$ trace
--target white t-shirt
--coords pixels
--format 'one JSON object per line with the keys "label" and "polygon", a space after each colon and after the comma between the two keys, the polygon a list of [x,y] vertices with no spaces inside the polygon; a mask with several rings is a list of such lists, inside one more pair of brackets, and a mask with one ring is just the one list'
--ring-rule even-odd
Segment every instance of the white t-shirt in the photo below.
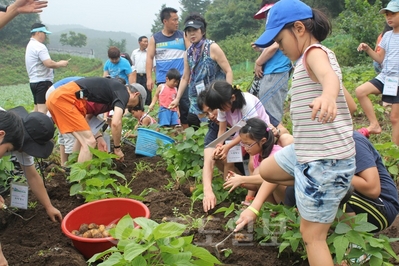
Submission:
{"label": "white t-shirt", "polygon": [[26,68],[29,78],[29,83],[35,83],[43,81],[49,81],[53,82],[54,76],[53,69],[46,67],[42,62],[46,60],[51,59],[47,47],[42,43],[33,38],[31,38],[26,48],[25,59]]}

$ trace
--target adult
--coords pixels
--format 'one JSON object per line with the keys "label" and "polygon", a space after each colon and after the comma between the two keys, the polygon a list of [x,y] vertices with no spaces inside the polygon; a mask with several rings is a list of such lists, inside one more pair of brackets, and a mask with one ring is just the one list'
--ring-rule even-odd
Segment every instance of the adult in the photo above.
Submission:
{"label": "adult", "polygon": [[29,77],[30,87],[33,95],[34,103],[34,111],[38,111],[43,113],[47,113],[45,95],[50,86],[53,84],[54,74],[53,69],[67,66],[69,61],[67,60],[53,61],[50,56],[47,48],[44,43],[46,39],[47,34],[51,34],[51,32],[47,30],[44,24],[38,23],[34,23],[31,28],[31,38],[26,48],[25,59],[26,69]]}
{"label": "adult", "polygon": [[[46,158],[51,154],[53,147],[52,139],[54,134],[54,125],[50,118],[44,114],[39,112],[28,113],[24,108],[20,106],[12,109],[8,111],[0,110],[0,158],[7,154],[11,154],[16,156],[20,164],[31,190],[35,195],[39,201],[44,207],[48,215],[53,222],[61,222],[62,216],[59,210],[52,205],[44,185],[42,178],[36,170],[33,157],[42,158]],[[0,266],[6,266],[8,264],[0,248]],[[0,196],[0,202],[4,204],[4,199]]]}
{"label": "adult", "polygon": [[88,147],[95,147],[96,143],[96,139],[91,131],[88,123],[85,118],[87,113],[93,113],[89,110],[90,106],[86,104],[89,102],[104,104],[101,113],[113,110],[114,112],[111,123],[111,130],[113,138],[114,152],[122,161],[124,156],[120,146],[122,126],[122,117],[126,108],[141,105],[146,97],[146,91],[140,84],[134,83],[130,85],[123,85],[116,79],[112,79],[97,77],[91,77],[70,82],[60,87],[50,94],[47,103],[48,108],[51,114],[53,119],[57,125],[61,134],[72,133],[81,145],[78,160],[80,162],[90,160],[92,156]]}
{"label": "adult", "polygon": [[121,53],[119,49],[115,46],[111,46],[108,50],[108,58],[109,58],[105,63],[103,68],[104,72],[103,73],[103,77],[107,77],[109,76],[112,78],[121,78],[125,80],[126,84],[130,84],[134,83],[134,79],[131,66],[129,62],[126,58],[122,57],[121,58]]}
{"label": "adult", "polygon": [[[279,45],[275,42],[270,46],[263,49],[258,49],[262,52],[255,62],[255,74],[260,80],[258,96],[268,113],[279,122],[281,122],[284,112],[284,104],[288,91],[289,72],[291,68],[291,62],[279,49]],[[262,3],[262,8],[258,11],[254,17],[256,19],[261,19],[265,18],[267,21],[267,15],[270,9],[278,0],[264,0]]]}
{"label": "adult", "polygon": [[140,84],[146,89],[147,93],[147,97],[145,103],[145,105],[150,105],[152,100],[151,90],[150,92],[147,87],[146,64],[147,55],[148,39],[146,36],[140,36],[138,39],[139,48],[138,48],[134,50],[133,51],[131,55],[132,65],[132,69],[134,74],[136,78],[135,82]]}
{"label": "adult", "polygon": [[192,43],[184,55],[184,71],[178,90],[177,98],[172,102],[170,107],[173,108],[177,106],[181,98],[187,89],[190,103],[188,122],[189,125],[200,126],[201,121],[198,116],[203,111],[198,107],[197,100],[198,94],[206,88],[209,84],[215,80],[225,80],[232,85],[233,79],[233,72],[227,59],[224,53],[218,44],[206,38],[206,30],[207,24],[204,18],[198,14],[191,14],[186,18],[184,30],[186,38]]}
{"label": "adult", "polygon": [[29,13],[41,13],[43,8],[47,7],[47,1],[27,0],[16,0],[15,2],[7,6],[0,6],[0,29],[2,28],[9,22],[18,15],[20,14]]}
{"label": "adult", "polygon": [[[156,85],[159,86],[161,84],[165,83],[166,75],[167,71],[172,68],[175,68],[179,70],[180,74],[183,74],[184,68],[184,53],[186,49],[190,44],[188,40],[184,36],[184,32],[178,30],[179,20],[176,9],[167,7],[161,11],[160,16],[161,21],[163,24],[163,29],[155,34],[150,38],[147,50],[146,70],[147,82],[147,90],[152,91],[154,84],[152,77],[153,61],[155,57],[156,63]],[[189,107],[190,104],[188,98],[188,91],[185,91],[182,96],[179,103],[180,107],[180,121],[184,128],[189,124],[187,120]]]}

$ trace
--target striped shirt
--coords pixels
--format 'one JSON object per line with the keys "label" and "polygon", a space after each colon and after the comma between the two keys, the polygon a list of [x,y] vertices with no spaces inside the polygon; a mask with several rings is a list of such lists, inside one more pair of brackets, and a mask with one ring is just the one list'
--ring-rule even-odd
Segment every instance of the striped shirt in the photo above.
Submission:
{"label": "striped shirt", "polygon": [[395,77],[399,77],[399,34],[395,33],[392,31],[388,31],[383,36],[379,46],[385,50],[385,56],[382,65],[382,69],[380,74],[376,78],[384,84],[386,76]]}
{"label": "striped shirt", "polygon": [[[303,163],[324,159],[346,159],[355,155],[355,150],[354,141],[352,137],[353,131],[352,119],[345,99],[342,87],[342,77],[340,68],[333,52],[320,44],[316,44],[308,47],[303,56],[298,60],[294,71],[292,85],[292,95],[290,112],[293,124],[293,134],[295,141],[295,149],[298,162]],[[323,89],[320,83],[317,83],[311,80],[303,62],[306,58],[306,54],[310,47],[318,47],[327,53],[331,66],[339,78],[340,82],[340,90],[336,101],[337,105],[337,116],[333,122],[323,124],[317,121],[318,117],[314,120],[311,120],[311,110],[309,106],[315,98],[321,96]]]}

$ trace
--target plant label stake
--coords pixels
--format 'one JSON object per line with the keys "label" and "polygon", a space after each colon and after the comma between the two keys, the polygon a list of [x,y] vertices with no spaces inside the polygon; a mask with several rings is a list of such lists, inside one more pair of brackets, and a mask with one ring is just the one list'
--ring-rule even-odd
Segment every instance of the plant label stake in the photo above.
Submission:
{"label": "plant label stake", "polygon": [[29,218],[25,218],[17,213],[9,209],[7,205],[3,204],[2,203],[1,208],[6,211],[7,211],[12,214],[17,216],[25,221],[29,221],[30,220],[34,217],[36,216],[36,214],[32,216]]}
{"label": "plant label stake", "polygon": [[220,253],[221,251],[218,250],[219,246],[229,239],[235,232],[234,231],[232,232],[224,239],[220,242],[215,245],[216,255],[219,260],[221,260]]}
{"label": "plant label stake", "polygon": [[244,126],[246,125],[246,121],[244,120],[240,120],[240,121],[227,131],[224,133],[219,137],[207,145],[206,148],[213,147],[211,148],[216,148],[216,145],[220,143],[222,143],[226,140],[232,135],[237,132]]}

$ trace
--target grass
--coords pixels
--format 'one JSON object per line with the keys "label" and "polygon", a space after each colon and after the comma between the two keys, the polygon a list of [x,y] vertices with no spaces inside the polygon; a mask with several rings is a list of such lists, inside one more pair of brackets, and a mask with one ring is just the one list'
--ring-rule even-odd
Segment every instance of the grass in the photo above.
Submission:
{"label": "grass", "polygon": [[33,110],[33,97],[30,88],[29,84],[20,84],[18,85],[0,86],[0,107],[5,108],[3,109],[8,109],[12,108],[16,106],[24,106],[29,112],[29,110]]}

